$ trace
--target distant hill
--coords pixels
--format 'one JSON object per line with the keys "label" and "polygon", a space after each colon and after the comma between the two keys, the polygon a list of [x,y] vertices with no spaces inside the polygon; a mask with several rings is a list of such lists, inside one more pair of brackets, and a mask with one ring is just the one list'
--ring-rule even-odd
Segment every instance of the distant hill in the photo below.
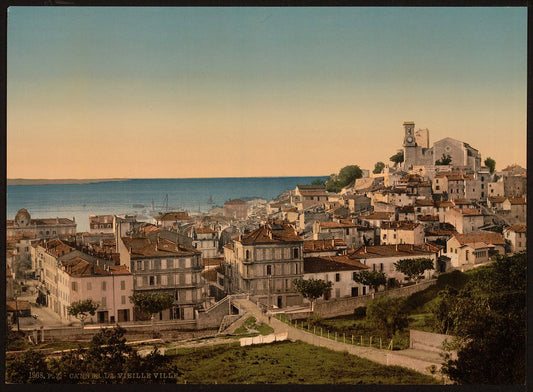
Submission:
{"label": "distant hill", "polygon": [[18,178],[16,179],[7,179],[7,185],[51,185],[74,184],[87,184],[103,182],[116,181],[123,181],[130,180],[124,178],[102,179],[22,179]]}

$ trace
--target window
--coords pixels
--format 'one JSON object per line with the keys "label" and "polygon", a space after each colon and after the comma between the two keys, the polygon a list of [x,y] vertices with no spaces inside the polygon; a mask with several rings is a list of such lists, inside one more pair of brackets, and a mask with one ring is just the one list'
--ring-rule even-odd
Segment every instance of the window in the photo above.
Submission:
{"label": "window", "polygon": [[142,261],[138,260],[140,261],[137,261],[137,268],[135,269],[139,270],[142,270],[142,263],[143,265]]}
{"label": "window", "polygon": [[92,283],[91,282],[87,282],[87,290],[89,290],[87,291],[92,290]]}
{"label": "window", "polygon": [[245,256],[246,260],[249,260],[250,256],[250,254],[249,250],[246,250],[245,252]]}
{"label": "window", "polygon": [[384,268],[384,264],[382,263],[380,263],[380,272],[383,272]]}
{"label": "window", "polygon": [[101,305],[102,307],[106,307],[106,297],[102,297],[101,300]]}
{"label": "window", "polygon": [[351,234],[349,232],[349,228],[346,228],[345,230],[345,234],[347,235]]}
{"label": "window", "polygon": [[466,250],[465,257],[468,262],[469,259],[469,250]]}
{"label": "window", "polygon": [[376,265],[375,262],[372,266],[373,271],[376,271]]}
{"label": "window", "polygon": [[170,269],[173,268],[174,268],[174,260],[170,259],[167,259],[166,262],[166,268]]}
{"label": "window", "polygon": [[106,291],[106,282],[104,281],[101,283],[101,287],[102,291]]}
{"label": "window", "polygon": [[336,273],[335,276],[335,281],[338,282],[340,281],[340,273]]}
{"label": "window", "polygon": [[72,291],[77,291],[77,282],[72,282]]}
{"label": "window", "polygon": [[164,276],[161,276],[161,284],[163,285],[167,285],[168,283],[168,277],[166,275],[162,275]]}
{"label": "window", "polygon": [[436,187],[436,190],[440,190],[440,186],[438,184]]}
{"label": "window", "polygon": [[127,296],[123,295],[121,297],[121,303],[122,305],[126,304],[126,297]]}
{"label": "window", "polygon": [[150,276],[149,279],[149,285],[151,286],[155,285],[155,278],[154,276]]}
{"label": "window", "polygon": [[293,251],[293,257],[294,259],[298,259],[299,257],[299,250],[298,248],[294,248]]}
{"label": "window", "polygon": [[272,267],[271,265],[267,265],[267,275],[272,275]]}
{"label": "window", "polygon": [[143,281],[142,277],[138,277],[137,276],[136,281],[138,287],[142,287],[143,285]]}
{"label": "window", "polygon": [[121,290],[125,290],[125,282],[123,279],[120,283],[120,288]]}
{"label": "window", "polygon": [[383,234],[383,239],[386,239],[387,238],[387,234]]}

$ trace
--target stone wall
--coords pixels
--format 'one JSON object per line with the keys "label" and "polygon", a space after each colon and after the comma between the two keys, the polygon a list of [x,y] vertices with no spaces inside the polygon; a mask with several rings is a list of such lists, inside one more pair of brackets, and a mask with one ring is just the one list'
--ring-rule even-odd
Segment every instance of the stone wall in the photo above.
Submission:
{"label": "stone wall", "polygon": [[333,299],[326,301],[322,300],[318,300],[314,308],[314,313],[319,315],[324,318],[329,318],[339,316],[352,314],[357,307],[365,306],[375,297],[386,295],[390,297],[406,297],[415,293],[423,290],[430,286],[436,284],[436,278],[413,285],[400,288],[375,293],[375,295],[369,295],[353,297]]}

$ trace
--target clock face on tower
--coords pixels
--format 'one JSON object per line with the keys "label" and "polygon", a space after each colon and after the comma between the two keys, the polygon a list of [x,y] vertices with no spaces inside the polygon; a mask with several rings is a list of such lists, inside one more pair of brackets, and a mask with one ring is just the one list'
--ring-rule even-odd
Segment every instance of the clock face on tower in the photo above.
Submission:
{"label": "clock face on tower", "polygon": [[412,143],[413,141],[413,137],[411,136],[407,136],[406,140],[408,144],[409,143]]}

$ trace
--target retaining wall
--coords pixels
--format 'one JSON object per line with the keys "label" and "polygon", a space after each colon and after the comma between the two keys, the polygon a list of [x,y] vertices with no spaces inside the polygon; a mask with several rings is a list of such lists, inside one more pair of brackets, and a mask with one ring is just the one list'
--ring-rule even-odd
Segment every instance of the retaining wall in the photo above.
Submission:
{"label": "retaining wall", "polygon": [[388,290],[369,295],[354,297],[331,299],[326,301],[322,300],[318,300],[315,304],[314,309],[314,313],[319,315],[324,318],[328,318],[345,315],[353,314],[354,310],[358,307],[366,306],[373,298],[380,296],[386,295],[390,297],[406,297],[420,291],[422,291],[436,283],[436,279],[425,281],[417,284],[400,288]]}

